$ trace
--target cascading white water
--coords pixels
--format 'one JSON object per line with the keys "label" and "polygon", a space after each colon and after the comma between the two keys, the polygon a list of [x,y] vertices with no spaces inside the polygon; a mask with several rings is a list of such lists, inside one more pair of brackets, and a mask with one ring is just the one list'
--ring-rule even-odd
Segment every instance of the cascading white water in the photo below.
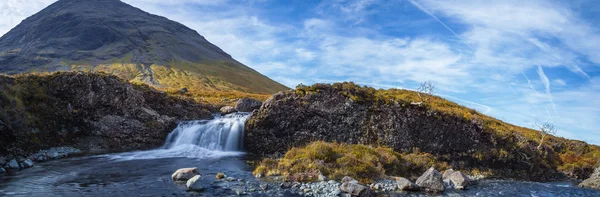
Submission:
{"label": "cascading white water", "polygon": [[227,156],[231,156],[243,154],[241,150],[243,146],[244,126],[247,119],[251,113],[234,113],[223,116],[219,115],[215,115],[214,119],[210,120],[205,120],[189,121],[180,123],[177,128],[169,134],[165,143],[162,148],[148,151],[143,151],[124,153],[109,156],[112,158],[120,160],[154,159],[159,158],[183,157],[194,158],[215,158]]}
{"label": "cascading white water", "polygon": [[211,150],[232,151],[240,151],[243,145],[243,138],[244,124],[250,113],[234,113],[223,116],[218,115],[212,120],[204,120],[192,121],[180,123],[176,129],[168,135],[164,148],[169,149],[177,148],[179,146],[194,145]]}

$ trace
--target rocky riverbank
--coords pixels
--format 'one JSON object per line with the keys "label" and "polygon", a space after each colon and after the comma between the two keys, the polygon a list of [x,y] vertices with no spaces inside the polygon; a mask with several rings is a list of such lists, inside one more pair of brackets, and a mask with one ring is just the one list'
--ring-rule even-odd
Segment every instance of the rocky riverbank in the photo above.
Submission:
{"label": "rocky riverbank", "polygon": [[419,98],[415,92],[404,90],[378,90],[349,83],[317,84],[311,86],[300,86],[295,90],[281,92],[274,95],[265,102],[259,110],[252,114],[246,125],[245,140],[254,143],[244,143],[249,152],[260,155],[283,154],[292,147],[301,147],[318,140],[352,144],[383,145],[401,153],[410,153],[416,150],[433,155],[438,163],[445,162],[455,169],[467,169],[484,173],[491,177],[538,181],[563,180],[568,178],[583,179],[590,176],[597,161],[596,156],[600,148],[581,142],[550,136],[540,145],[541,136],[537,131],[510,125],[438,97],[426,95],[428,101],[414,104]]}
{"label": "rocky riverbank", "polygon": [[[68,72],[40,75],[0,76],[0,134],[0,157],[25,158],[36,153],[40,150],[66,146],[81,150],[80,154],[96,154],[154,148],[163,144],[167,134],[175,128],[178,121],[194,119],[212,119],[211,106],[199,104],[195,102],[169,96],[163,92],[155,90],[145,85],[132,84],[110,75],[75,72]],[[34,159],[52,158],[39,153]]]}

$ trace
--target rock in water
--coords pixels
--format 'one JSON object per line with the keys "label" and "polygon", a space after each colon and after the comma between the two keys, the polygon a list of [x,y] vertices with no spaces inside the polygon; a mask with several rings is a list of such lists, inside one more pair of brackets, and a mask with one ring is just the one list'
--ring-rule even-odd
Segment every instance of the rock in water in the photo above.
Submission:
{"label": "rock in water", "polygon": [[223,173],[217,173],[215,177],[215,178],[220,180],[221,179],[225,178],[227,176]]}
{"label": "rock in water", "polygon": [[413,191],[417,191],[419,190],[419,186],[407,179],[402,177],[397,177],[396,180],[396,184],[397,182],[398,189],[403,190]]}
{"label": "rock in water", "polygon": [[340,190],[353,196],[371,196],[369,191],[367,187],[359,184],[359,183],[351,181],[350,182],[346,182],[344,183],[340,186]]}
{"label": "rock in water", "polygon": [[204,187],[202,185],[201,176],[199,175],[195,175],[195,176],[191,178],[186,182],[186,187],[187,185],[188,190],[193,191],[203,191],[204,189]]}
{"label": "rock in water", "polygon": [[25,168],[30,168],[34,166],[34,163],[29,159],[27,159],[22,162],[22,166]]}
{"label": "rock in water", "polygon": [[238,111],[233,107],[231,106],[225,106],[221,108],[220,107],[220,112],[223,114],[228,114],[233,113]]}
{"label": "rock in water", "polygon": [[0,167],[0,175],[7,173],[6,172],[6,170],[4,168]]}
{"label": "rock in water", "polygon": [[448,178],[453,185],[455,189],[464,189],[469,185],[471,181],[470,178],[465,175],[461,172],[460,171],[456,171],[449,175],[448,174]]}
{"label": "rock in water", "polygon": [[432,167],[431,167],[420,177],[417,179],[416,184],[422,188],[427,192],[440,193],[444,191],[444,184],[442,179],[442,175],[436,170]]}
{"label": "rock in water", "polygon": [[198,172],[197,168],[183,168],[179,169],[175,172],[172,175],[172,180],[175,181],[186,181],[197,175],[200,175],[199,170]]}
{"label": "rock in water", "polygon": [[251,112],[256,109],[258,109],[261,107],[262,103],[263,102],[253,99],[248,98],[244,98],[239,100],[238,100],[236,104],[235,109],[240,112]]}
{"label": "rock in water", "polygon": [[20,167],[18,163],[14,158],[13,160],[12,160],[7,163],[7,167],[13,169],[19,169]]}
{"label": "rock in water", "polygon": [[590,188],[598,190],[600,190],[600,167],[597,167],[594,172],[590,177],[579,184],[578,186],[582,188]]}
{"label": "rock in water", "polygon": [[448,179],[449,175],[450,175],[455,172],[457,172],[452,169],[449,169],[444,172],[442,177],[444,181],[445,180]]}

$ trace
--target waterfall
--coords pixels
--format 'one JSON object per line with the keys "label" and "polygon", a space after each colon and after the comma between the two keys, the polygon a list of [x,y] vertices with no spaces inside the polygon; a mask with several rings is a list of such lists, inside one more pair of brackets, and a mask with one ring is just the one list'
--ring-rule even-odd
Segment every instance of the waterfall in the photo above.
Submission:
{"label": "waterfall", "polygon": [[145,159],[168,158],[178,157],[199,158],[215,158],[240,155],[243,146],[244,128],[245,123],[251,113],[234,113],[222,116],[218,114],[211,120],[200,120],[181,122],[168,136],[165,143],[161,148],[153,150],[132,152],[110,155],[110,158],[118,160],[134,160]]}
{"label": "waterfall", "polygon": [[166,142],[163,148],[168,149],[174,149],[180,146],[193,145],[210,150],[231,151],[240,151],[243,146],[244,125],[250,113],[234,113],[223,116],[218,115],[217,114],[213,120],[203,120],[183,122],[179,124],[177,128],[168,135]]}

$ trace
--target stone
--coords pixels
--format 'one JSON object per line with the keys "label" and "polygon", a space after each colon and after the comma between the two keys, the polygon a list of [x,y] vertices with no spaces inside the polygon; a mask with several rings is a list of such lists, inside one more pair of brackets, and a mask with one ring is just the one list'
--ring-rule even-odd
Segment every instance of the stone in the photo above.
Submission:
{"label": "stone", "polygon": [[223,173],[217,173],[215,177],[215,178],[220,180],[221,179],[225,178],[227,176]]}
{"label": "stone", "polygon": [[431,167],[421,176],[417,179],[416,184],[423,189],[428,192],[435,193],[440,193],[444,191],[444,184],[442,179],[442,175],[436,170],[432,167]]}
{"label": "stone", "polygon": [[196,175],[188,180],[187,179],[186,185],[188,190],[193,191],[203,191],[204,189],[203,185],[202,187],[201,175]]}
{"label": "stone", "polygon": [[7,163],[7,167],[13,169],[19,169],[20,167],[18,163],[14,158],[13,160],[11,160]]}
{"label": "stone", "polygon": [[595,169],[594,173],[587,179],[586,179],[578,185],[579,187],[584,188],[589,188],[593,189],[600,190],[600,167],[599,167]]}
{"label": "stone", "polygon": [[233,113],[238,111],[233,107],[231,106],[224,106],[220,108],[220,112],[223,114],[228,114]]}
{"label": "stone", "polygon": [[0,175],[7,173],[6,172],[6,170],[4,168],[0,167]]}
{"label": "stone", "polygon": [[318,177],[318,181],[327,181],[328,180],[327,177],[322,174],[319,174]]}
{"label": "stone", "polygon": [[255,175],[255,178],[262,178],[263,176],[263,175],[259,173]]}
{"label": "stone", "polygon": [[345,182],[340,186],[340,190],[353,196],[370,196],[370,192],[366,186],[361,185],[357,182],[351,181],[347,181],[349,182]]}
{"label": "stone", "polygon": [[419,186],[411,181],[405,178],[401,177],[397,177],[396,180],[397,186],[399,190],[412,191],[417,191],[419,190]]}
{"label": "stone", "polygon": [[469,177],[465,175],[461,172],[459,171],[455,171],[455,172],[449,175],[448,178],[456,190],[457,189],[464,189],[469,185],[471,181]]}
{"label": "stone", "polygon": [[260,187],[263,191],[266,191],[268,188],[268,184],[261,184]]}
{"label": "stone", "polygon": [[351,177],[347,176],[346,176],[342,178],[341,182],[343,183],[347,183],[349,182],[354,183],[358,183],[358,181]]}
{"label": "stone", "polygon": [[183,168],[179,169],[175,172],[172,175],[172,180],[175,181],[186,181],[197,175],[200,175],[199,170],[198,172],[197,168]]}
{"label": "stone", "polygon": [[4,163],[5,165],[7,161],[6,160],[4,157],[0,157],[0,166],[4,166]]}
{"label": "stone", "polygon": [[30,168],[34,166],[33,160],[32,162],[30,159],[27,159],[22,162],[22,166],[25,168]]}
{"label": "stone", "polygon": [[446,170],[443,174],[442,179],[444,180],[448,179],[449,175],[455,172],[457,172],[452,169],[450,169]]}
{"label": "stone", "polygon": [[236,180],[235,178],[231,177],[227,177],[226,180],[230,182],[232,182]]}
{"label": "stone", "polygon": [[239,100],[238,100],[236,104],[235,109],[240,112],[251,112],[256,109],[258,109],[261,107],[262,103],[263,102],[254,99],[248,98],[244,98]]}

